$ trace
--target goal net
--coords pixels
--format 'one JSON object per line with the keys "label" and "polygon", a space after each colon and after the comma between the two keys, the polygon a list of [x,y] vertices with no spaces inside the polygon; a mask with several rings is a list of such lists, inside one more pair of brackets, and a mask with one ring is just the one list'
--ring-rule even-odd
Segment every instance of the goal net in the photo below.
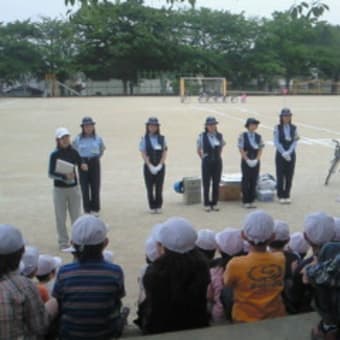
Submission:
{"label": "goal net", "polygon": [[180,77],[180,97],[182,103],[188,102],[193,97],[198,97],[203,95],[206,96],[225,97],[227,94],[227,81],[225,78],[217,77]]}
{"label": "goal net", "polygon": [[294,80],[293,83],[292,90],[294,94],[316,94],[314,95],[321,94],[340,94],[340,83],[329,80],[325,80],[315,79],[313,80],[307,80],[303,81],[299,80]]}

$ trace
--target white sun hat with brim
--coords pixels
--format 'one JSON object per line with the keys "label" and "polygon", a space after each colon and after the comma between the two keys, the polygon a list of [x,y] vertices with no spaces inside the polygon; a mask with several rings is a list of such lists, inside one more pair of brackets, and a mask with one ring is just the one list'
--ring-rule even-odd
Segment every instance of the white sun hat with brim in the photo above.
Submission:
{"label": "white sun hat with brim", "polygon": [[196,246],[201,249],[209,251],[216,250],[217,246],[215,239],[215,232],[209,229],[202,229],[198,231],[197,234]]}
{"label": "white sun hat with brim", "polygon": [[36,247],[30,246],[25,246],[25,251],[23,255],[21,260],[22,264],[22,267],[20,271],[22,275],[26,276],[30,276],[32,274],[37,270],[38,264],[39,255],[39,251]]}
{"label": "white sun hat with brim", "polygon": [[47,275],[54,271],[58,270],[62,264],[62,260],[60,257],[56,257],[46,254],[41,254],[39,257],[38,262],[38,266],[36,274],[36,276],[42,276]]}
{"label": "white sun hat with brim", "polygon": [[290,235],[289,226],[287,222],[279,220],[275,220],[274,223],[274,231],[275,237],[274,241],[289,241],[290,237]]}
{"label": "white sun hat with brim", "polygon": [[25,244],[21,233],[20,230],[15,227],[11,225],[5,224],[0,224],[0,255],[8,255],[16,252],[23,248]]}

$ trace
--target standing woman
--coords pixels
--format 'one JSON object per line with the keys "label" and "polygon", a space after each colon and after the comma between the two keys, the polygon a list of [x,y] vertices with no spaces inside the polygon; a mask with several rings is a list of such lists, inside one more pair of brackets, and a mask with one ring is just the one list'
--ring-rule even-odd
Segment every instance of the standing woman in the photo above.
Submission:
{"label": "standing woman", "polygon": [[[49,163],[49,177],[54,180],[54,187],[53,196],[57,229],[59,246],[61,250],[70,247],[69,238],[66,226],[66,215],[68,210],[72,225],[81,214],[81,198],[75,168],[77,166],[83,171],[87,171],[87,165],[82,163],[80,155],[71,145],[69,131],[65,128],[60,127],[56,131],[56,149],[51,153]],[[67,162],[67,163],[60,162],[61,161]]]}
{"label": "standing woman", "polygon": [[257,129],[260,122],[253,118],[248,118],[246,122],[245,127],[248,131],[242,133],[239,138],[238,143],[239,150],[242,158],[241,160],[242,182],[242,200],[245,208],[256,208],[254,202],[256,195],[256,187],[260,169],[260,160],[262,153],[264,145],[261,135],[255,132]]}
{"label": "standing woman", "polygon": [[274,144],[276,148],[276,156],[275,160],[276,164],[277,188],[277,194],[281,204],[291,204],[290,194],[294,172],[296,159],[296,155],[295,151],[299,137],[297,133],[297,127],[292,124],[292,114],[289,108],[283,108],[280,114],[280,122],[274,129]]}
{"label": "standing woman", "polygon": [[96,134],[95,127],[95,121],[90,117],[84,117],[80,126],[82,130],[80,134],[75,139],[73,143],[74,148],[79,152],[83,163],[87,164],[88,171],[79,170],[79,171],[83,202],[83,208],[85,213],[92,213],[98,216],[100,208],[100,159],[104,152],[105,146],[101,137]]}
{"label": "standing woman", "polygon": [[[204,207],[207,212],[219,210],[218,205],[219,187],[222,171],[223,164],[221,155],[225,142],[222,134],[218,132],[217,127],[218,121],[213,117],[207,117],[205,124],[205,131],[199,135],[197,143],[197,152],[202,161],[202,174],[204,198]],[[210,200],[210,185],[212,183],[212,197]]]}
{"label": "standing woman", "polygon": [[144,178],[146,187],[149,206],[151,213],[161,213],[163,201],[162,193],[163,191],[163,186],[165,175],[165,162],[167,154],[167,144],[164,136],[160,134],[160,125],[158,119],[155,117],[150,117],[146,123],[146,129],[145,134],[142,138],[139,147],[144,163]]}

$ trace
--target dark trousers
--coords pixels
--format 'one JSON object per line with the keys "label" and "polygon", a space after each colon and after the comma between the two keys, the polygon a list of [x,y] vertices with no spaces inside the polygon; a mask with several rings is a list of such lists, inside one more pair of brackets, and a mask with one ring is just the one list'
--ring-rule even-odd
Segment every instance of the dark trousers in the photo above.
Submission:
{"label": "dark trousers", "polygon": [[[204,202],[204,206],[214,206],[217,204],[219,195],[219,186],[221,177],[222,169],[222,159],[211,161],[212,160],[202,159],[202,176],[203,184]],[[212,182],[212,198],[210,201],[210,185]]]}
{"label": "dark trousers", "polygon": [[243,159],[241,163],[242,179],[242,200],[244,204],[251,203],[253,203],[256,197],[256,187],[260,169],[260,163],[257,164],[256,167],[250,168],[247,164]]}
{"label": "dark trousers", "polygon": [[290,197],[290,193],[291,189],[295,166],[296,158],[296,154],[293,152],[291,155],[291,161],[285,160],[279,152],[276,152],[275,163],[276,161],[276,166],[277,188],[277,195],[279,199],[285,199]]}
{"label": "dark trousers", "polygon": [[165,165],[163,165],[163,167],[160,172],[159,172],[155,175],[152,174],[146,164],[144,164],[144,178],[147,191],[148,202],[149,204],[150,209],[158,209],[162,207],[163,201],[162,192],[163,194],[163,186],[165,175]]}
{"label": "dark trousers", "polygon": [[92,211],[97,213],[100,209],[100,162],[99,158],[93,158],[88,160],[87,165],[88,163],[88,171],[84,171],[80,170],[79,172],[83,203],[83,208],[85,213],[89,213]]}

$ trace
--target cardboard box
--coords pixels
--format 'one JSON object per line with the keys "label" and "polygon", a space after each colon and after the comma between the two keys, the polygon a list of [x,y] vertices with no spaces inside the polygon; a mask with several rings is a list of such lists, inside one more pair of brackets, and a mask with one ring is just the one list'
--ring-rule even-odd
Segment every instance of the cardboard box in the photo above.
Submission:
{"label": "cardboard box", "polygon": [[241,187],[239,183],[237,184],[221,184],[219,188],[219,200],[222,201],[239,201],[241,198]]}

